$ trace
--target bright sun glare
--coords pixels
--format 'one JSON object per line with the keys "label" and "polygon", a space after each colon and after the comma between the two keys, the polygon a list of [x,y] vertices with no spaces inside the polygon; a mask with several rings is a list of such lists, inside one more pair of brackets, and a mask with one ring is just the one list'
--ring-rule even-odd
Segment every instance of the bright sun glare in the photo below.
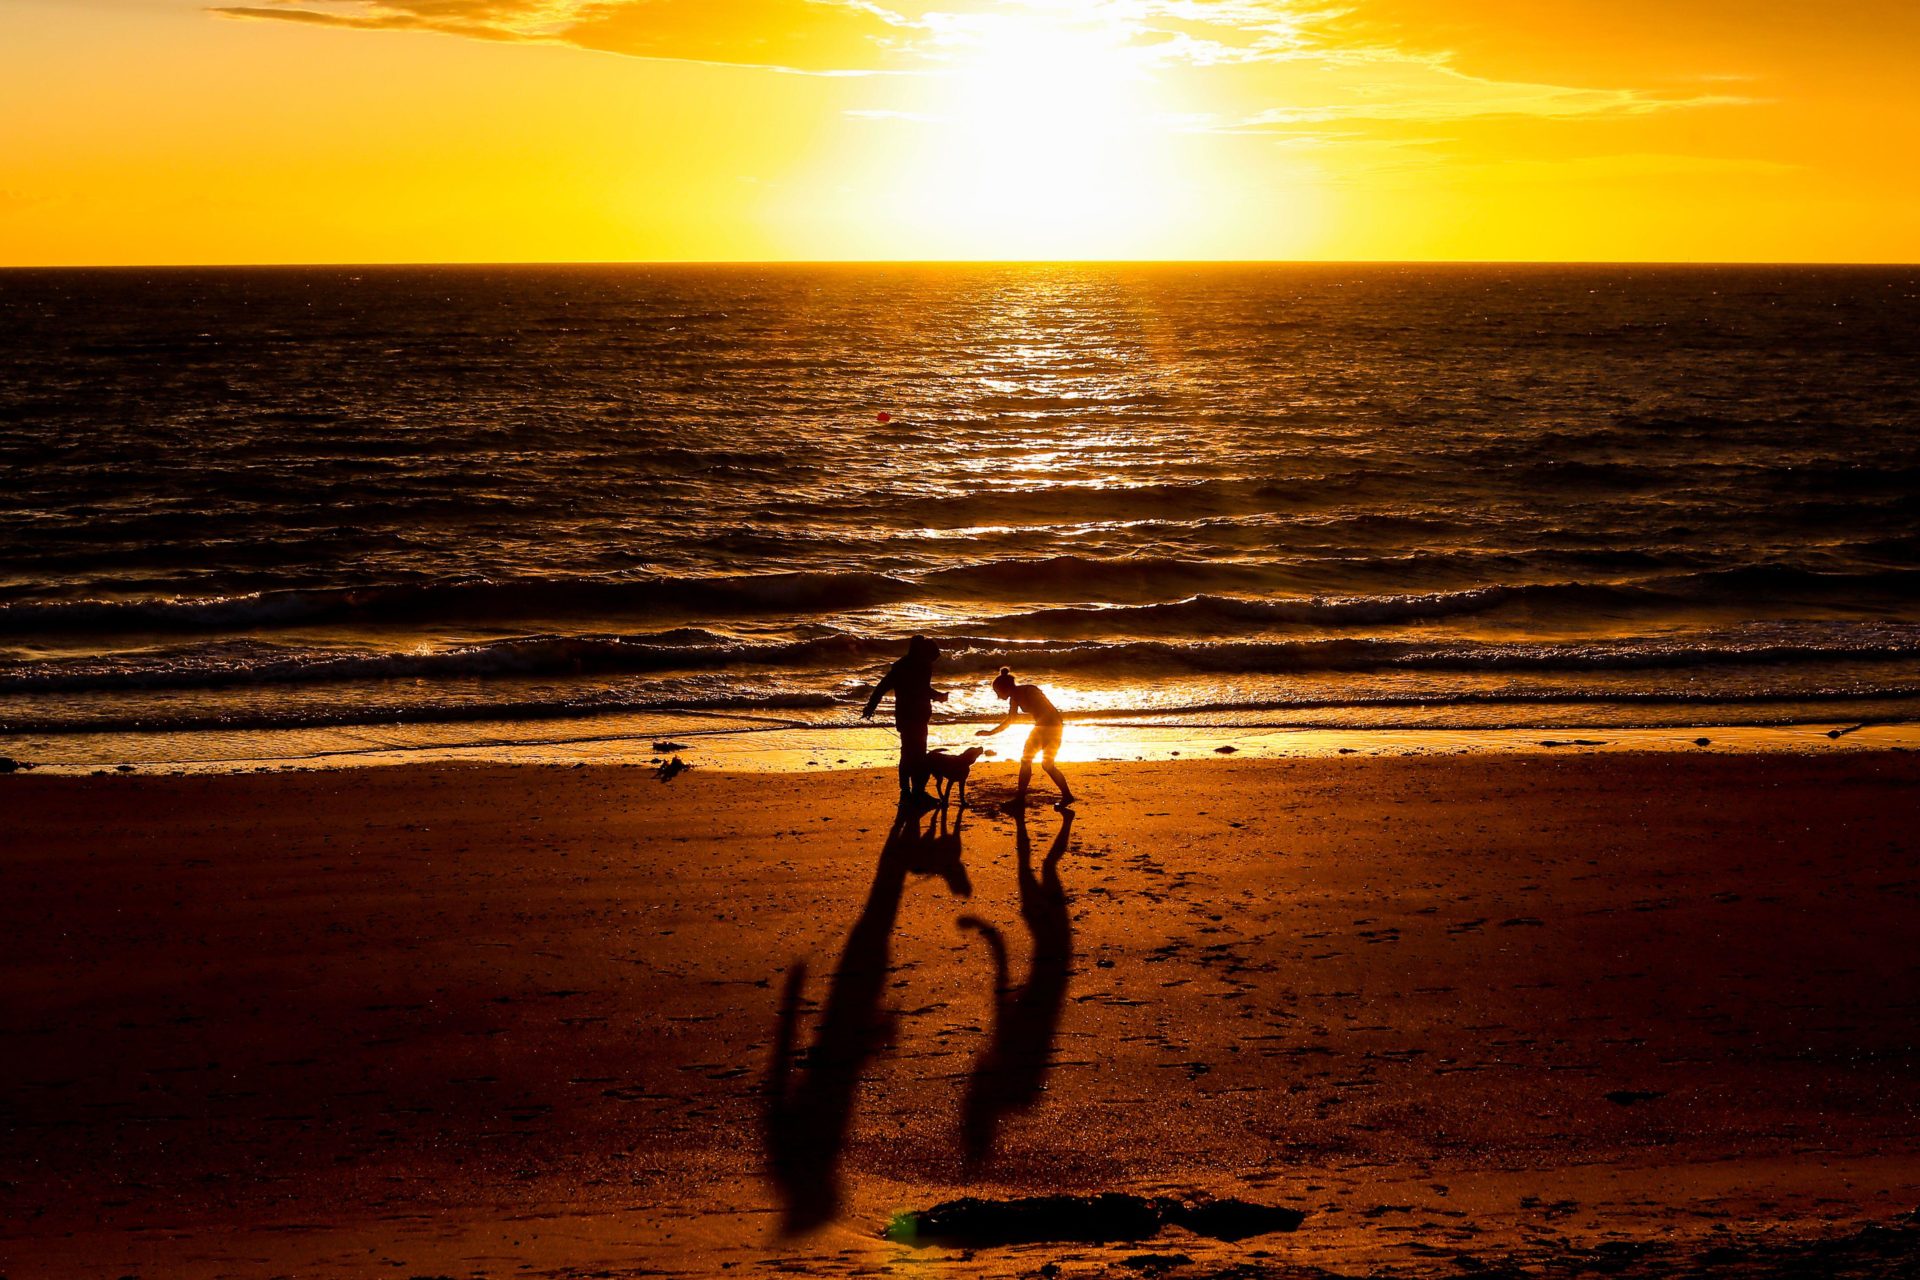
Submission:
{"label": "bright sun glare", "polygon": [[925,223],[967,256],[1030,257],[1125,256],[1152,242],[1176,215],[1180,189],[1166,163],[1166,114],[1156,99],[1157,88],[1140,55],[1117,24],[1071,23],[1044,18],[1004,16],[969,26],[956,41],[951,69],[938,79],[932,110],[936,131],[925,153],[922,183]]}

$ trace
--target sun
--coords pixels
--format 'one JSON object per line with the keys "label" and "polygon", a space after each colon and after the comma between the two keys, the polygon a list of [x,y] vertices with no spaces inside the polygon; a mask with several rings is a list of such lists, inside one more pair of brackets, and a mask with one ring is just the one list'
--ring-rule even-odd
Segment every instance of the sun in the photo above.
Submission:
{"label": "sun", "polygon": [[1157,241],[1176,217],[1184,190],[1170,164],[1171,127],[1150,64],[1121,23],[1074,21],[1034,15],[981,16],[950,35],[948,63],[931,78],[928,128],[917,184],[922,222],[939,240],[956,248],[955,256],[1029,258],[1137,256]]}

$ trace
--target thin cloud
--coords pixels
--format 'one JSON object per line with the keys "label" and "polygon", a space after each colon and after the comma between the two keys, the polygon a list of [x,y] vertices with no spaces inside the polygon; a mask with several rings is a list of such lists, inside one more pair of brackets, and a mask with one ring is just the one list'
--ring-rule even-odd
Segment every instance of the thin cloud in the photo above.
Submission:
{"label": "thin cloud", "polygon": [[10,189],[0,188],[0,214],[7,214],[24,210],[49,202],[48,197]]}
{"label": "thin cloud", "polygon": [[1690,179],[1721,180],[1733,178],[1772,180],[1799,178],[1810,171],[1803,165],[1754,157],[1726,157],[1640,152],[1517,161],[1488,161],[1474,168],[1492,179],[1540,183],[1591,182],[1612,185],[1624,180],[1668,181]]}
{"label": "thin cloud", "polygon": [[[1143,74],[1182,84],[1212,108],[1182,113],[1179,132],[1283,133],[1348,121],[1439,122],[1503,116],[1550,118],[1638,115],[1753,101],[1720,93],[1674,95],[1629,88],[1586,88],[1475,77],[1458,70],[1448,52],[1407,47],[1363,21],[1364,0],[1346,6],[1309,0],[947,0],[943,3],[866,0],[258,0],[251,4],[217,6],[211,11],[232,18],[287,21],[368,30],[430,31],[481,39],[559,44],[630,56],[740,65],[823,74],[868,74],[880,71],[940,73],[1018,23],[1038,22],[1063,32],[1084,31],[1127,50]],[[878,105],[855,114],[912,119],[913,114]]]}
{"label": "thin cloud", "polygon": [[1632,90],[1597,90],[1462,78],[1462,84],[1443,86],[1453,92],[1418,90],[1380,95],[1375,99],[1290,104],[1208,124],[1202,131],[1228,133],[1282,131],[1340,122],[1431,122],[1503,117],[1568,118],[1591,116],[1634,116],[1705,107],[1750,105],[1754,99],[1724,95],[1663,96]]}
{"label": "thin cloud", "polygon": [[830,72],[878,69],[893,61],[903,18],[866,0],[275,0],[265,4],[213,6],[209,11],[228,18],[285,21],[370,31],[426,31],[489,40],[558,44],[637,57],[745,65],[786,70]]}

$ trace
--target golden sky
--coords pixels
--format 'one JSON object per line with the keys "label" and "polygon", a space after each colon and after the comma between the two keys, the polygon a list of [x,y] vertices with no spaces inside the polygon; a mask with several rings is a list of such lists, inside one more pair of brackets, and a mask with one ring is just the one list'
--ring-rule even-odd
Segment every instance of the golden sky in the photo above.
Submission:
{"label": "golden sky", "polygon": [[1910,0],[667,0],[0,0],[0,264],[926,258],[1214,258],[1915,261],[1920,247],[1920,2]]}

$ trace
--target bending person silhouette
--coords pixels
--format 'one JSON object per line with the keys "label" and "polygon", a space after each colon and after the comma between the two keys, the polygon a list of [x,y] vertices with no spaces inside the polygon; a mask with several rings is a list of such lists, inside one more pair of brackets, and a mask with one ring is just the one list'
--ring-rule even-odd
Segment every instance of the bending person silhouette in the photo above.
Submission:
{"label": "bending person silhouette", "polygon": [[1029,715],[1035,723],[1023,749],[1016,794],[1008,808],[1024,808],[1036,753],[1042,756],[1043,768],[1059,789],[1059,798],[1055,807],[1063,810],[1076,802],[1068,782],[1054,761],[1063,738],[1063,717],[1044,692],[1037,685],[1017,683],[1009,668],[1003,667],[991,686],[995,693],[1009,702],[1008,714],[998,725],[978,731],[977,736],[989,737],[1004,730],[1021,714]]}
{"label": "bending person silhouette", "polygon": [[894,721],[900,738],[899,779],[901,803],[933,808],[939,803],[927,794],[928,773],[925,761],[933,701],[947,701],[948,694],[931,686],[931,670],[940,653],[936,642],[924,636],[913,636],[905,655],[896,661],[874,689],[860,715],[871,719],[882,697],[891,692],[894,700]]}

